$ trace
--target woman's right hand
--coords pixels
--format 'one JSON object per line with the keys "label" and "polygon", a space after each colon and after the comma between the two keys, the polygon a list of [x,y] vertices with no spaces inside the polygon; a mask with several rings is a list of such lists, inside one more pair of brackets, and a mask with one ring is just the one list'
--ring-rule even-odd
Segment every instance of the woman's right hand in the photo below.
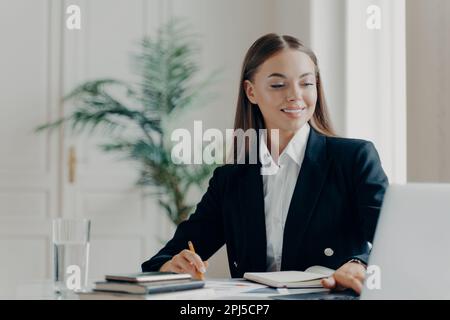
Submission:
{"label": "woman's right hand", "polygon": [[203,274],[205,273],[208,266],[208,262],[201,259],[199,255],[187,249],[184,249],[178,254],[172,257],[172,259],[163,264],[159,271],[167,272],[184,273],[188,273],[195,279],[201,279]]}

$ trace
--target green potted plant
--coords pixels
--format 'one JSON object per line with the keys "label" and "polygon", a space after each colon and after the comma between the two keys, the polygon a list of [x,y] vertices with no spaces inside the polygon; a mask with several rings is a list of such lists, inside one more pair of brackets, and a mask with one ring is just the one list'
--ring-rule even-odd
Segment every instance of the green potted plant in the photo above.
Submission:
{"label": "green potted plant", "polygon": [[194,206],[187,202],[186,196],[192,187],[201,187],[210,176],[216,165],[174,164],[171,158],[171,142],[168,137],[167,124],[182,111],[204,104],[209,99],[204,93],[207,86],[212,83],[217,72],[211,73],[204,81],[193,83],[193,78],[199,70],[199,66],[194,57],[199,48],[194,35],[187,33],[188,27],[184,21],[174,19],[160,28],[155,38],[145,37],[142,42],[141,53],[135,56],[135,67],[141,82],[136,86],[117,79],[101,79],[85,82],[74,89],[65,99],[73,102],[74,109],[69,115],[54,122],[45,124],[37,128],[37,131],[55,128],[65,124],[70,126],[74,132],[96,129],[101,126],[107,134],[108,142],[99,146],[106,152],[113,152],[121,154],[138,164],[139,170],[138,186],[156,186],[160,191],[159,203],[173,222],[177,225],[188,217]]}

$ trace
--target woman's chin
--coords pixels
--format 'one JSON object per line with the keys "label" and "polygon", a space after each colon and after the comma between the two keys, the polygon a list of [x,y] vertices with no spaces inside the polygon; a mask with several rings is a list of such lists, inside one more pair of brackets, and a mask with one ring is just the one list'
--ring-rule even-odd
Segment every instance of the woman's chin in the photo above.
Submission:
{"label": "woman's chin", "polygon": [[298,121],[293,121],[291,124],[290,122],[287,126],[286,124],[280,128],[280,130],[292,132],[293,131],[297,131],[301,129],[304,126],[307,121],[304,119],[295,119]]}

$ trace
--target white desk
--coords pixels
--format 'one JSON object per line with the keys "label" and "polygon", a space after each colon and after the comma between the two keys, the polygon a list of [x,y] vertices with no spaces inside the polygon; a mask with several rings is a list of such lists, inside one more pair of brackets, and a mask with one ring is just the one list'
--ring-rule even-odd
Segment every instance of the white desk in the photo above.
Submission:
{"label": "white desk", "polygon": [[[280,289],[270,288],[263,285],[256,284],[242,279],[207,279],[205,288],[212,288],[215,292],[214,296],[200,297],[194,299],[215,300],[272,300],[275,296],[279,297],[288,294],[296,294],[295,299],[302,299],[300,293],[310,293],[319,291],[314,289]],[[51,280],[45,280],[27,283],[17,286],[16,292],[12,294],[11,299],[30,300],[79,300],[78,296],[74,293],[64,297],[56,295],[53,290],[53,284]]]}

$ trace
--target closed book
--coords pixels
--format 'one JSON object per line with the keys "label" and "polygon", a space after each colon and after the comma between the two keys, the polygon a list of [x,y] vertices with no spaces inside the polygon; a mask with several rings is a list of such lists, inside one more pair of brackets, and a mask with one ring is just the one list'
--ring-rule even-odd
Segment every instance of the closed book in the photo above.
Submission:
{"label": "closed book", "polygon": [[131,282],[135,283],[157,281],[171,280],[188,279],[192,278],[190,274],[183,273],[161,272],[145,272],[143,273],[117,274],[106,275],[105,278],[108,281],[112,281]]}
{"label": "closed book", "polygon": [[153,294],[165,292],[169,292],[186,290],[202,288],[206,284],[202,281],[198,280],[185,279],[180,280],[171,280],[163,281],[147,282],[137,283],[117,282],[113,281],[101,282],[96,282],[94,290],[97,291],[120,292],[124,293],[141,294]]}
{"label": "closed book", "polygon": [[81,292],[77,293],[80,300],[179,300],[177,299],[186,300],[210,299],[215,297],[215,290],[208,288],[202,288],[198,289],[186,290],[181,291],[160,293],[156,294],[133,294],[114,292],[95,291],[85,292]]}
{"label": "closed book", "polygon": [[249,272],[244,274],[244,278],[246,279],[273,287],[280,288],[322,288],[321,281],[322,279],[328,277],[334,273],[334,270],[320,266],[314,266],[302,271],[288,271],[266,272]]}

